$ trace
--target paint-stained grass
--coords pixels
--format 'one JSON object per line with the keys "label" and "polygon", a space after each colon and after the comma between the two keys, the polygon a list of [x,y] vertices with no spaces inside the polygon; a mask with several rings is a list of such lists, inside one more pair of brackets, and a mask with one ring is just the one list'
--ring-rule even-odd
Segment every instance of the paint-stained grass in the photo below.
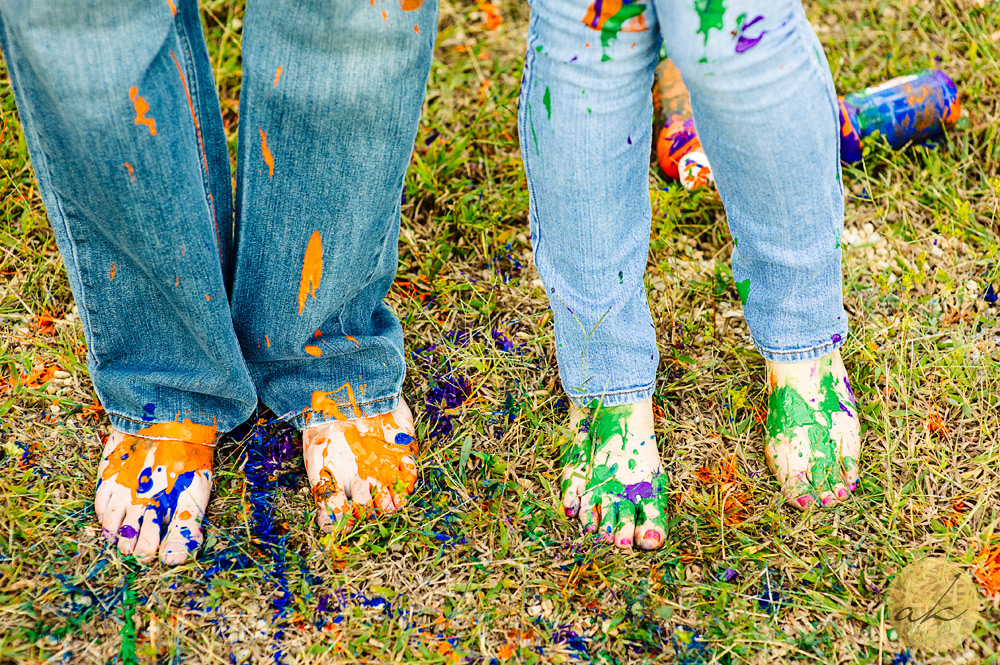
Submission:
{"label": "paint-stained grass", "polygon": [[[847,305],[854,329],[845,349],[864,421],[863,480],[857,499],[842,507],[801,517],[781,504],[762,457],[762,361],[750,348],[728,262],[731,246],[719,201],[712,194],[690,194],[651,176],[656,211],[647,283],[662,350],[656,413],[673,492],[667,548],[653,555],[623,555],[583,539],[557,510],[557,452],[566,413],[554,366],[550,315],[528,251],[526,191],[516,143],[516,96],[528,10],[519,2],[445,4],[427,103],[406,185],[399,274],[391,299],[405,322],[411,370],[406,389],[423,434],[422,477],[414,504],[404,515],[364,525],[347,541],[331,541],[316,530],[295,438],[276,422],[244,428],[218,448],[218,479],[204,556],[177,569],[143,568],[100,543],[90,500],[99,449],[93,438],[106,427],[87,377],[81,328],[31,171],[7,78],[0,72],[0,275],[0,363],[0,662],[250,662],[411,661],[639,661],[660,656],[680,662],[826,662],[905,663],[909,657],[885,627],[882,596],[900,566],[932,552],[968,564],[983,588],[1000,591],[998,516],[1000,493],[998,276],[1000,4],[969,0],[911,1],[814,0],[808,7],[843,92],[927,67],[941,67],[958,82],[965,113],[943,147],[893,153],[874,145],[863,165],[844,170],[849,199],[844,240]],[[218,74],[230,147],[235,150],[242,2],[203,2],[213,66]],[[1000,615],[993,600],[962,650],[942,655],[918,654],[920,662],[996,662]],[[497,10],[504,22],[497,32],[485,27]]]}

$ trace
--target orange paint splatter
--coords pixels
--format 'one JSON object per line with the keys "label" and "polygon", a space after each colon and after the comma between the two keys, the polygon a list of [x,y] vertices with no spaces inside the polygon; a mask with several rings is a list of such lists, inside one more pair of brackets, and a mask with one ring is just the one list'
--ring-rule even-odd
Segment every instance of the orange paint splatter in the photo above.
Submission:
{"label": "orange paint splatter", "polygon": [[267,136],[263,129],[258,127],[262,143],[262,152],[263,158],[269,169],[269,177],[273,177],[274,169],[274,161],[273,156],[267,144]]}
{"label": "orange paint splatter", "polygon": [[180,520],[187,520],[191,518],[191,514],[189,511],[185,510],[179,512],[176,517]]}
{"label": "orange paint splatter", "polygon": [[387,11],[383,10],[381,13],[383,20],[387,22]]}
{"label": "orange paint splatter", "polygon": [[[107,458],[108,463],[101,473],[101,482],[114,479],[121,485],[130,488],[134,505],[150,505],[152,499],[139,499],[140,476],[150,468],[163,470],[167,485],[165,494],[172,492],[175,481],[186,474],[211,471],[216,430],[215,426],[201,426],[188,421],[182,422],[162,423],[145,428],[135,435],[126,435]],[[166,436],[173,437],[169,439],[158,438]]]}
{"label": "orange paint splatter", "polygon": [[986,596],[1000,596],[1000,545],[991,548],[987,546],[982,549],[977,559],[975,569],[975,575]]}
{"label": "orange paint splatter", "polygon": [[275,77],[273,82],[273,86],[276,87],[281,76],[282,72],[282,66],[279,65],[276,70],[276,72]]}
{"label": "orange paint splatter", "polygon": [[360,345],[358,341],[355,337],[347,335],[344,338],[353,342],[359,347],[360,347]]}
{"label": "orange paint splatter", "polygon": [[211,297],[207,294],[205,295],[206,301],[210,301],[211,299]]}
{"label": "orange paint splatter", "polygon": [[[188,86],[178,60],[173,51],[171,50],[170,55],[174,62],[184,89],[189,106],[189,110],[194,124],[199,145],[203,160],[206,180],[210,179],[210,172],[199,122],[194,107]],[[219,250],[220,262],[222,262],[222,256],[221,243],[214,205],[210,205],[217,239],[217,246]],[[209,197],[211,200],[211,188],[209,185]]]}
{"label": "orange paint splatter", "polygon": [[354,411],[355,417],[360,418],[364,415],[357,404],[353,389],[349,382],[344,384],[339,388],[333,391],[314,391],[311,400],[311,407],[313,411],[321,413],[326,417],[332,417],[338,420],[347,420],[340,410],[338,405],[330,396],[335,394],[346,388],[348,400]]}
{"label": "orange paint splatter", "polygon": [[322,355],[322,350],[318,347],[314,345],[307,345],[303,348],[310,356],[318,357]]}
{"label": "orange paint splatter", "polygon": [[174,17],[175,16],[177,15],[177,10],[175,5],[173,1],[171,0],[166,0],[167,3]]}
{"label": "orange paint splatter", "polygon": [[485,13],[484,21],[488,30],[495,31],[501,27],[503,20],[496,5],[484,0],[478,0],[477,5],[479,10]]}
{"label": "orange paint splatter", "polygon": [[130,177],[130,182],[134,182],[135,180],[134,170],[130,163],[124,161],[124,165],[127,169],[128,173]]}
{"label": "orange paint splatter", "polygon": [[301,316],[307,298],[310,294],[315,300],[316,290],[320,285],[323,267],[323,253],[321,237],[318,230],[313,232],[310,238],[304,255],[298,299],[299,307],[298,312]]}
{"label": "orange paint splatter", "polygon": [[157,132],[154,118],[146,117],[146,113],[151,109],[144,98],[138,95],[138,90],[136,86],[132,86],[129,90],[129,96],[133,104],[136,115],[135,122],[136,125],[145,125],[148,129],[151,136],[155,136]]}
{"label": "orange paint splatter", "polygon": [[403,11],[413,11],[418,9],[423,5],[424,0],[400,0],[400,5]]}
{"label": "orange paint splatter", "polygon": [[178,286],[179,286],[179,275],[177,276],[175,276],[175,287]]}
{"label": "orange paint splatter", "polygon": [[346,440],[355,456],[358,470],[358,476],[364,479],[373,479],[380,486],[378,490],[387,491],[394,500],[397,495],[397,483],[403,482],[403,492],[408,494],[414,490],[416,479],[416,465],[411,461],[403,461],[408,457],[415,460],[418,452],[416,440],[410,435],[409,443],[403,445],[389,440],[399,429],[391,412],[366,420],[364,434],[352,420],[343,431]]}
{"label": "orange paint splatter", "polygon": [[314,334],[315,337],[322,337],[322,332],[318,329],[317,329]]}
{"label": "orange paint splatter", "polygon": [[924,425],[925,430],[931,433],[942,435],[947,435],[950,429],[946,426],[937,412],[933,411],[927,414]]}
{"label": "orange paint splatter", "polygon": [[112,281],[115,279],[117,272],[117,263],[113,262],[109,270],[108,275],[109,280]]}
{"label": "orange paint splatter", "polygon": [[[583,20],[586,25],[597,31],[602,31],[606,23],[620,11],[624,3],[620,0],[594,0],[589,7]],[[620,32],[641,32],[647,29],[643,13],[628,19],[622,25]]]}
{"label": "orange paint splatter", "polygon": [[420,30],[418,25],[416,24],[414,24],[414,31],[418,34],[420,34]]}
{"label": "orange paint splatter", "polygon": [[265,340],[267,349],[268,348],[270,348],[271,344],[268,336],[266,334],[265,336]]}

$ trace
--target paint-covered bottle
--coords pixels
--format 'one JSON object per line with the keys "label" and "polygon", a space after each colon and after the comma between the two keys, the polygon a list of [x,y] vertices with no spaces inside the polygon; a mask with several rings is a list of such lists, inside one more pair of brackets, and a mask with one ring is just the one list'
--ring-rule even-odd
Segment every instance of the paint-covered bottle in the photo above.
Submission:
{"label": "paint-covered bottle", "polygon": [[939,136],[946,126],[954,123],[959,117],[961,111],[956,85],[944,72],[934,69],[925,69],[914,74],[896,78],[879,85],[839,98],[841,131],[841,160],[847,163],[859,162],[862,156],[861,140],[877,132],[896,150],[910,142],[917,143]]}
{"label": "paint-covered bottle", "polygon": [[[667,176],[680,181],[688,190],[714,182],[695,130],[688,91],[683,82],[679,71],[669,59],[662,59],[655,70],[653,93],[654,121],[658,131],[656,149],[658,162]],[[684,177],[680,167],[682,160],[693,152],[698,155],[687,160],[686,171],[689,177]]]}

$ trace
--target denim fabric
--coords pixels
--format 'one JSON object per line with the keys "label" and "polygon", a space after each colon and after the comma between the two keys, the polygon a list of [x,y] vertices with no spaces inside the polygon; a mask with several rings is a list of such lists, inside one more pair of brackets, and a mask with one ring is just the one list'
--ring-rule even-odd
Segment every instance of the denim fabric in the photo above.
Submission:
{"label": "denim fabric", "polygon": [[529,187],[531,234],[536,264],[553,308],[561,382],[571,398],[581,404],[597,398],[610,406],[644,400],[652,394],[658,360],[656,340],[643,283],[651,221],[648,181],[652,114],[651,83],[662,39],[690,91],[697,131],[710,161],[734,239],[733,274],[743,301],[745,316],[758,350],[771,361],[790,362],[820,357],[840,346],[847,334],[847,317],[842,304],[840,238],[843,222],[843,193],[840,180],[837,105],[829,67],[798,0],[683,0],[533,0],[519,112],[520,138]]}
{"label": "denim fabric", "polygon": [[234,216],[232,178],[219,104],[195,0],[0,0],[0,39],[37,178],[88,339],[88,365],[97,393],[115,428],[129,434],[156,423],[187,419],[227,431],[247,419],[259,401],[299,425],[325,423],[336,410],[348,417],[378,415],[396,408],[405,370],[401,324],[383,302],[396,272],[401,189],[416,133],[437,27],[437,0],[363,3],[326,0],[249,0],[244,20],[241,116]]}

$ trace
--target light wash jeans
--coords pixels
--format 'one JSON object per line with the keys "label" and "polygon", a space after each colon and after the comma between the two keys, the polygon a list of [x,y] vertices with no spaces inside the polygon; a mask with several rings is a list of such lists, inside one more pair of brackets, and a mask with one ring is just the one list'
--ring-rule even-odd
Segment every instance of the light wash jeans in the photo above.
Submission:
{"label": "light wash jeans", "polygon": [[711,164],[734,240],[733,273],[756,348],[769,360],[785,363],[816,358],[839,348],[847,334],[847,317],[842,304],[840,236],[843,224],[843,193],[840,179],[837,105],[831,72],[798,0],[533,0],[519,110],[520,138],[530,196],[530,222],[535,261],[553,308],[560,378],[569,396],[580,405],[599,398],[608,406],[637,402],[652,396],[658,359],[656,337],[643,284],[652,216],[648,186],[652,115],[651,83],[662,39],[689,89],[698,135]]}
{"label": "light wash jeans", "polygon": [[232,177],[218,98],[195,0],[0,0],[0,40],[39,184],[88,340],[88,365],[97,393],[115,428],[129,434],[155,423],[186,420],[227,431],[244,421],[261,401],[276,413],[288,415],[297,426],[325,422],[314,396],[337,403],[346,416],[382,414],[396,407],[405,371],[402,326],[382,301],[395,277],[402,186],[417,130],[437,26],[437,1],[248,0],[244,19],[238,160]]}

